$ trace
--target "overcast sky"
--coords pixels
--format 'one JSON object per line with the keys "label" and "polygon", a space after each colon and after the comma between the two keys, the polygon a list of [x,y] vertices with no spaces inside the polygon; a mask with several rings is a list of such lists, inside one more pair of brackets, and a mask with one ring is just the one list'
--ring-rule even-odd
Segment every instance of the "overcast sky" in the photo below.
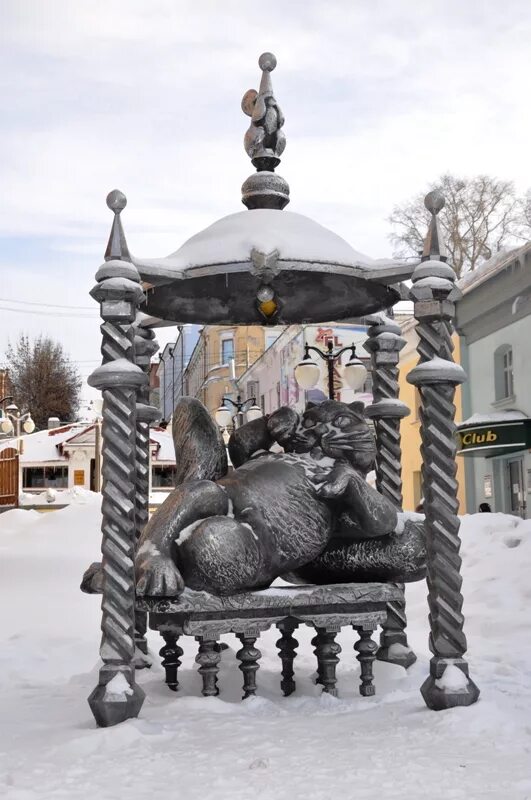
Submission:
{"label": "overcast sky", "polygon": [[[110,189],[121,188],[129,198],[123,221],[131,251],[156,258],[176,250],[184,240],[221,216],[241,210],[240,185],[253,170],[241,143],[249,121],[239,109],[244,90],[259,87],[258,55],[266,49],[275,53],[279,62],[272,81],[286,120],[287,146],[278,172],[289,181],[292,199],[288,209],[309,215],[347,239],[355,248],[376,258],[390,255],[388,215],[394,205],[423,190],[443,171],[466,175],[485,173],[513,181],[521,192],[531,187],[531,105],[528,98],[531,69],[531,4],[528,0],[436,1],[426,0],[270,0],[262,4],[230,0],[0,0],[0,273],[0,358],[9,337],[43,332],[61,340],[86,377],[100,357],[97,307],[87,294],[103,255],[112,218],[104,199]],[[72,306],[68,308],[21,305],[14,301]]]}

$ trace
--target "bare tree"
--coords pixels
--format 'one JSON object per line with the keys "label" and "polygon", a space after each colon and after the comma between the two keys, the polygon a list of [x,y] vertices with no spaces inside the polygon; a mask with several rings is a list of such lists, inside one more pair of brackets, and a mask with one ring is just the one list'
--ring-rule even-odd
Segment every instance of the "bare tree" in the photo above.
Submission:
{"label": "bare tree", "polygon": [[12,395],[16,403],[22,411],[30,410],[37,428],[46,428],[49,416],[56,416],[62,421],[72,421],[78,409],[82,382],[76,366],[70,361],[61,344],[45,336],[40,336],[32,342],[27,335],[21,334],[15,344],[8,344],[4,366],[8,369]]}
{"label": "bare tree", "polygon": [[525,234],[526,238],[531,239],[531,189],[529,189],[526,194],[523,204],[523,218]]}
{"label": "bare tree", "polygon": [[[450,259],[458,276],[475,269],[482,261],[487,259],[504,247],[517,244],[517,240],[523,238],[524,223],[524,201],[517,196],[513,183],[482,175],[471,178],[459,178],[446,173],[429,188],[441,191],[445,199],[445,206],[439,216],[449,253]],[[423,194],[394,209],[388,221],[395,227],[390,237],[395,247],[395,256],[418,255],[422,250],[422,245],[430,215],[425,208]],[[531,200],[529,210],[531,223]]]}

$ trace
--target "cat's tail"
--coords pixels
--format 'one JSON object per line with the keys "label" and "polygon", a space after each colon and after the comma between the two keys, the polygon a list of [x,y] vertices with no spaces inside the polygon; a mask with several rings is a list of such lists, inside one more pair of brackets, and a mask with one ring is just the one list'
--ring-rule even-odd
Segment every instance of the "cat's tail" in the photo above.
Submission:
{"label": "cat's tail", "polygon": [[187,481],[203,479],[215,481],[227,474],[228,466],[226,449],[218,426],[206,408],[199,400],[189,397],[181,397],[175,407],[173,415],[172,433],[175,451],[176,463],[176,474],[174,483],[177,487]]}

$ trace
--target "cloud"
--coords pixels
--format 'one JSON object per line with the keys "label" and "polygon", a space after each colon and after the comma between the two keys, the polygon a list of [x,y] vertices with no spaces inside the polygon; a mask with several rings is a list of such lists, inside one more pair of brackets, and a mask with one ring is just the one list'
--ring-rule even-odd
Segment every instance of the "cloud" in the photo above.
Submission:
{"label": "cloud", "polygon": [[[443,171],[472,175],[482,171],[515,181],[521,191],[531,185],[531,163],[528,158],[531,116],[527,103],[531,29],[527,0],[467,3],[408,0],[271,1],[264,7],[238,1],[92,0],[88,2],[14,0],[2,3],[4,45],[0,54],[0,91],[4,113],[0,122],[1,241],[0,266],[13,295],[30,300],[53,299],[64,294],[76,305],[92,302],[86,295],[103,254],[111,220],[105,205],[106,192],[118,186],[130,200],[123,218],[129,244],[134,253],[156,257],[174,251],[184,240],[219,217],[240,209],[240,184],[253,171],[241,144],[248,123],[239,106],[243,91],[258,84],[257,56],[266,48],[275,51],[279,65],[273,76],[276,94],[286,116],[287,147],[279,171],[291,184],[293,210],[308,214],[348,239],[355,248],[379,258],[390,253],[387,218],[393,205],[419,192]],[[67,343],[79,359],[97,358],[99,343],[73,320]],[[0,349],[7,332],[31,319],[9,315],[0,328]]]}

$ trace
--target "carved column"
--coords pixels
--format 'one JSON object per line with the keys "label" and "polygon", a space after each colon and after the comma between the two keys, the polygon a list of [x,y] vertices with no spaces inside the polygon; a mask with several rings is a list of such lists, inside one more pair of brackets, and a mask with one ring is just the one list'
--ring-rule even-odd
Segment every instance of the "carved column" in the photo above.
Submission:
{"label": "carved column", "polygon": [[428,560],[427,574],[430,632],[430,648],[433,654],[429,676],[420,690],[428,707],[437,710],[474,703],[479,698],[479,690],[469,677],[468,665],[463,656],[467,648],[462,610],[460,545],[456,473],[456,436],[454,396],[456,387],[466,379],[463,369],[454,363],[452,336],[456,301],[460,295],[455,285],[455,272],[446,262],[436,216],[444,205],[444,199],[438,192],[430,192],[424,202],[432,216],[421,264],[414,270],[411,294],[417,323],[419,363],[408,375],[408,381],[418,387],[421,401],[422,476]]}
{"label": "carved column", "polygon": [[241,662],[238,668],[242,671],[244,679],[243,691],[244,691],[243,699],[256,694],[257,687],[256,682],[256,673],[259,668],[258,662],[262,656],[260,650],[254,646],[259,635],[259,631],[250,631],[236,634],[243,647],[236,653],[236,658]]}
{"label": "carved column", "polygon": [[281,636],[276,643],[282,663],[282,672],[281,689],[285,697],[290,695],[296,690],[296,684],[294,678],[294,670],[293,666],[296,655],[296,649],[299,643],[292,634],[298,628],[298,623],[292,618],[288,618],[276,624],[281,633]]}
{"label": "carved column", "polygon": [[138,715],[145,694],[135,682],[134,655],[135,602],[134,557],[136,531],[135,498],[136,393],[148,378],[134,363],[133,327],[137,306],[142,296],[138,272],[131,262],[120,219],[120,213],[126,205],[126,198],[121,192],[113,191],[107,198],[107,204],[115,215],[104,263],[96,275],[97,284],[90,294],[100,303],[103,363],[90,375],[89,384],[103,392],[102,507],[102,563],[103,577],[101,658],[103,662],[99,675],[99,683],[87,700],[99,726],[110,726]]}
{"label": "carved column", "polygon": [[340,625],[329,625],[329,626],[316,628],[317,633],[316,652],[318,663],[318,668],[319,682],[323,687],[323,692],[337,697],[337,692],[336,685],[337,681],[336,674],[336,669],[340,659],[341,647],[335,640],[340,629]]}
{"label": "carved column", "polygon": [[[398,509],[402,509],[401,448],[400,423],[410,412],[409,408],[399,400],[398,367],[400,353],[406,342],[401,336],[401,328],[391,318],[380,314],[369,317],[369,337],[364,347],[371,355],[374,403],[366,408],[366,415],[374,420],[377,447],[376,484],[378,491],[389,499]],[[407,668],[416,661],[416,656],[409,646],[405,630],[407,625],[405,600],[387,603],[387,618],[382,628],[377,659]]]}
{"label": "carved column", "polygon": [[[150,424],[160,418],[160,411],[149,404],[149,373],[151,358],[158,349],[158,345],[153,330],[141,327],[141,315],[139,314],[135,323],[134,344],[135,363],[140,367],[146,376],[147,382],[138,388],[136,410],[136,447],[135,482],[136,488],[135,507],[136,543],[149,519],[150,458],[149,433]],[[147,641],[145,637],[147,626],[147,613],[143,611],[137,611],[135,621],[135,665],[137,669],[151,666],[151,660],[148,656]]]}

